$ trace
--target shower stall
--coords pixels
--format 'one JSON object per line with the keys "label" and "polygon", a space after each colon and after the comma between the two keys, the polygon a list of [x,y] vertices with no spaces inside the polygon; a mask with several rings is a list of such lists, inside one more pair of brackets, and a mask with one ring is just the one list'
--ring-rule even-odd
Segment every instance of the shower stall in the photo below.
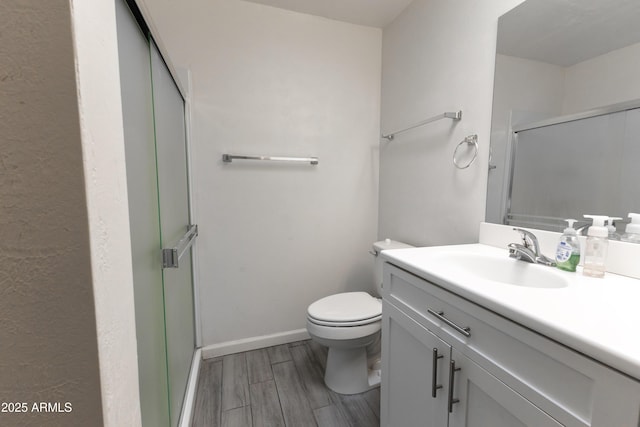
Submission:
{"label": "shower stall", "polygon": [[121,84],[131,241],[132,249],[140,397],[143,426],[174,427],[179,423],[196,345],[192,251],[198,228],[193,224],[190,209],[188,147],[186,135],[185,99],[160,52],[134,0],[117,0],[116,10]]}

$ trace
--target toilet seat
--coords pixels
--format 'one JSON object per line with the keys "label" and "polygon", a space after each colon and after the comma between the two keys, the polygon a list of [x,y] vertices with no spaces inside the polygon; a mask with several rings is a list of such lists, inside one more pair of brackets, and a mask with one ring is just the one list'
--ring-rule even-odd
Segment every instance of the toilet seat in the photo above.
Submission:
{"label": "toilet seat", "polygon": [[323,326],[336,327],[352,327],[366,325],[380,320],[382,316],[380,315],[374,317],[357,321],[351,322],[335,322],[319,320],[312,317],[308,315],[308,320],[313,323],[319,325]]}
{"label": "toilet seat", "polygon": [[316,324],[309,318],[307,318],[306,326],[308,331],[312,338],[324,345],[331,346],[321,340],[329,340],[333,341],[333,347],[341,347],[346,346],[350,348],[357,344],[360,341],[366,342],[370,341],[372,336],[381,330],[382,322],[383,321],[379,320],[356,326],[345,327],[333,325],[328,326]]}
{"label": "toilet seat", "polygon": [[381,301],[365,292],[348,292],[331,295],[323,298],[311,304],[308,308],[308,320],[316,324],[325,326],[342,327],[359,326],[375,322],[381,319],[382,307]]}

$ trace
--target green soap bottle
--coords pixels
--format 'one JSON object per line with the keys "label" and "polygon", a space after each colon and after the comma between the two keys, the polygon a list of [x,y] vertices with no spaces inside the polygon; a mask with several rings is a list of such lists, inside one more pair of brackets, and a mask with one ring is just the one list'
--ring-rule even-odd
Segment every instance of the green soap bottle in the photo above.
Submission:
{"label": "green soap bottle", "polygon": [[575,272],[580,259],[580,244],[576,230],[572,227],[576,220],[572,219],[566,219],[568,226],[564,231],[557,246],[556,255],[556,265],[558,268],[566,271]]}

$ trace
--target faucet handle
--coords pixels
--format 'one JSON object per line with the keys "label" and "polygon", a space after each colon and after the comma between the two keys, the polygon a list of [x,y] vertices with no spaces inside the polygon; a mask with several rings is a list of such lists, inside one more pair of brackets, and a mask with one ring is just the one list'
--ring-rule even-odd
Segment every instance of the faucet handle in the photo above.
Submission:
{"label": "faucet handle", "polygon": [[531,263],[536,263],[536,256],[533,252],[533,250],[517,243],[510,243],[507,247],[509,251],[509,257],[524,261]]}
{"label": "faucet handle", "polygon": [[514,227],[513,230],[519,232],[521,236],[524,246],[533,250],[536,256],[539,254],[539,247],[537,237],[531,232],[527,230],[520,228]]}
{"label": "faucet handle", "polygon": [[512,243],[508,245],[509,252],[509,256],[517,259],[524,260],[528,262],[550,266],[555,266],[557,262],[543,255],[540,251],[538,240],[536,236],[530,231],[515,227],[512,229],[520,233],[523,241],[523,245]]}

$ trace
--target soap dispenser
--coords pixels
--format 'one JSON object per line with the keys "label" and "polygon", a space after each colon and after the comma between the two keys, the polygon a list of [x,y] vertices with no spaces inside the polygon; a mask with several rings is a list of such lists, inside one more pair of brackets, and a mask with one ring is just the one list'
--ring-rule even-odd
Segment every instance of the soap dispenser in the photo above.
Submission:
{"label": "soap dispenser", "polygon": [[621,240],[625,242],[636,243],[640,243],[640,214],[636,213],[629,213],[628,216],[632,221],[627,225],[625,229],[625,233],[622,235]]}
{"label": "soap dispenser", "polygon": [[566,219],[568,226],[564,231],[559,241],[556,252],[556,265],[558,268],[566,271],[575,272],[580,259],[580,243],[578,239],[577,232],[573,227],[573,226],[576,221],[575,219]]}
{"label": "soap dispenser", "polygon": [[585,252],[583,274],[587,276],[600,278],[604,277],[605,271],[605,263],[608,247],[608,230],[604,223],[608,220],[608,216],[592,215],[584,215],[585,218],[592,218],[594,224],[588,230]]}
{"label": "soap dispenser", "polygon": [[608,233],[608,239],[611,240],[620,240],[620,236],[617,232],[616,225],[615,227],[614,221],[623,219],[619,217],[610,217],[609,216],[607,225]]}

